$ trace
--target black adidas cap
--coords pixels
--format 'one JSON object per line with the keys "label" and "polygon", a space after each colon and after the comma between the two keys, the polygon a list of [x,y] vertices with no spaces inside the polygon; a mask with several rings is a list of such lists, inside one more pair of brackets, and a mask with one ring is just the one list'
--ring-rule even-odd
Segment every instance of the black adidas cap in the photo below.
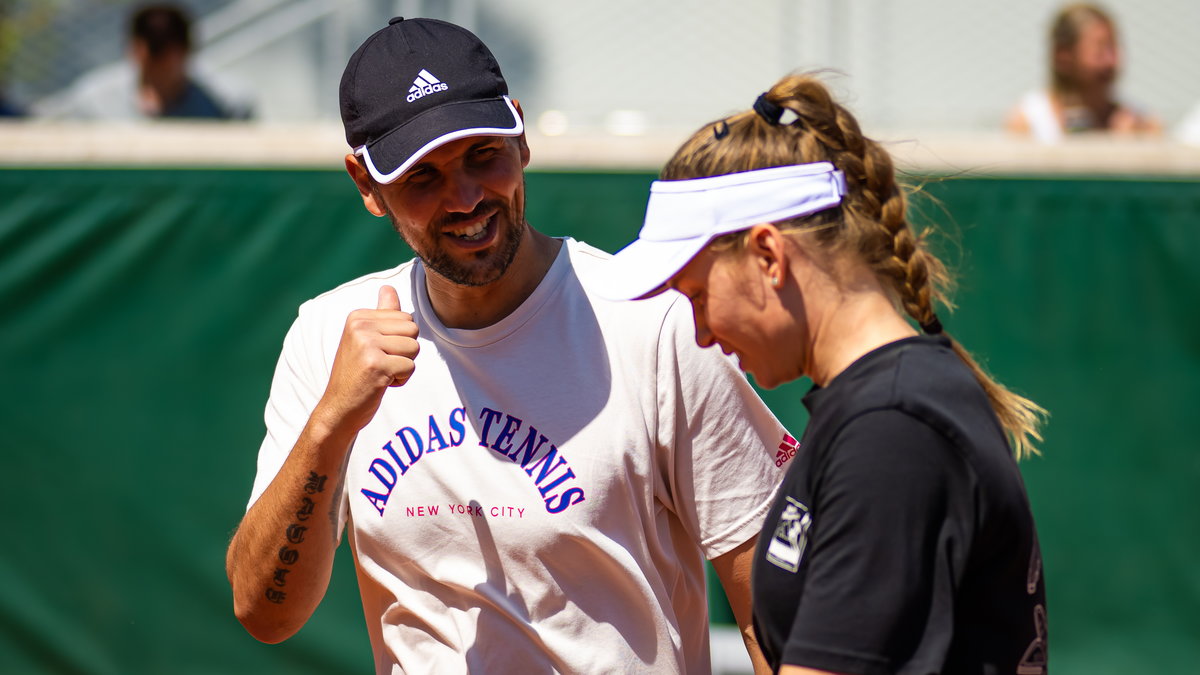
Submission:
{"label": "black adidas cap", "polygon": [[398,17],[366,40],[350,58],[340,83],[340,107],[347,140],[357,155],[362,156],[372,176],[381,183],[390,183],[430,151],[457,138],[485,135],[518,136],[524,132],[522,120],[508,95],[507,86],[496,60],[486,46],[470,31],[446,22],[426,18],[406,20]]}

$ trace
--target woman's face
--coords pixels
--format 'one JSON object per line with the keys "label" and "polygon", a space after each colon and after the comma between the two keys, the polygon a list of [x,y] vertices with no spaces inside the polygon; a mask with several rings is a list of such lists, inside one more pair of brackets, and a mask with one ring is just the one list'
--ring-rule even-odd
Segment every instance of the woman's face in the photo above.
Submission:
{"label": "woman's face", "polygon": [[782,305],[767,273],[754,257],[744,252],[714,252],[707,247],[670,280],[669,285],[687,297],[692,304],[697,344],[702,347],[719,346],[724,353],[736,355],[742,370],[753,375],[759,386],[769,389],[803,375],[796,358],[802,341],[789,339],[802,319],[793,318]]}
{"label": "woman's face", "polygon": [[1064,71],[1072,77],[1080,88],[1109,87],[1115,83],[1120,63],[1120,55],[1112,27],[1104,21],[1093,20],[1088,22],[1081,28],[1076,44],[1071,48],[1065,50],[1061,57]]}

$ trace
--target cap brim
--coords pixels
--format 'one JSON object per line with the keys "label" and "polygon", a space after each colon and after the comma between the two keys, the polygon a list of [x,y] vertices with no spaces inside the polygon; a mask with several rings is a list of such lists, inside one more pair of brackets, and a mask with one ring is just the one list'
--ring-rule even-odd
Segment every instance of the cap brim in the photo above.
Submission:
{"label": "cap brim", "polygon": [[604,283],[598,290],[599,295],[614,300],[636,300],[654,295],[665,290],[667,282],[686,265],[707,245],[709,237],[668,241],[636,240],[617,253],[608,261],[609,271]]}
{"label": "cap brim", "polygon": [[509,98],[504,96],[498,98],[455,102],[429,109],[376,141],[357,150],[364,158],[368,169],[377,182],[386,184],[392,182],[435,148],[458,139],[473,136],[520,136],[524,131],[522,118]]}

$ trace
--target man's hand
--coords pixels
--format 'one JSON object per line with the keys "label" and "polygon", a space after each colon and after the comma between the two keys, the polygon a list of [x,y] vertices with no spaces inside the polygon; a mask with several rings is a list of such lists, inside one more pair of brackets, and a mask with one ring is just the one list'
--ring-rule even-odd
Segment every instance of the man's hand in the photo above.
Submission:
{"label": "man's hand", "polygon": [[395,287],[384,285],[380,289],[376,308],[355,310],[348,316],[334,361],[328,385],[313,414],[314,419],[319,419],[330,428],[352,429],[355,433],[366,425],[376,413],[387,388],[403,385],[413,373],[419,348],[417,340],[418,328],[410,314],[402,311]]}
{"label": "man's hand", "polygon": [[234,594],[234,613],[255,638],[272,644],[288,638],[303,626],[320,602],[328,586],[336,548],[340,541],[338,522],[345,457],[356,435],[375,416],[387,387],[403,385],[413,373],[418,331],[411,315],[401,310],[396,290],[389,285],[380,288],[376,309],[355,310],[347,319],[325,392],[276,477],[245,515],[227,551],[226,568]]}

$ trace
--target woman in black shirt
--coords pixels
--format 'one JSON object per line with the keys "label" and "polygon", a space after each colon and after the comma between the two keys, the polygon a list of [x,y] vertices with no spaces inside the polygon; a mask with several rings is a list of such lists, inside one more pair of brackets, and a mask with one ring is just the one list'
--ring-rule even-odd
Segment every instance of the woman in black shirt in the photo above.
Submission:
{"label": "woman in black shirt", "polygon": [[765,523],[755,555],[753,583],[755,634],[774,671],[782,673],[1002,673],[1030,675],[1046,673],[1046,613],[1041,561],[1033,519],[1015,459],[1031,454],[1045,410],[994,382],[943,329],[934,310],[949,283],[948,272],[906,220],[906,201],[886,149],[862,135],[853,116],[815,78],[790,75],[761,96],[750,110],[704,126],[677,151],[653,186],[640,238],[615,256],[611,296],[635,299],[673,287],[692,301],[699,345],[729,352],[765,388],[807,375],[815,384],[804,400],[811,418]]}

